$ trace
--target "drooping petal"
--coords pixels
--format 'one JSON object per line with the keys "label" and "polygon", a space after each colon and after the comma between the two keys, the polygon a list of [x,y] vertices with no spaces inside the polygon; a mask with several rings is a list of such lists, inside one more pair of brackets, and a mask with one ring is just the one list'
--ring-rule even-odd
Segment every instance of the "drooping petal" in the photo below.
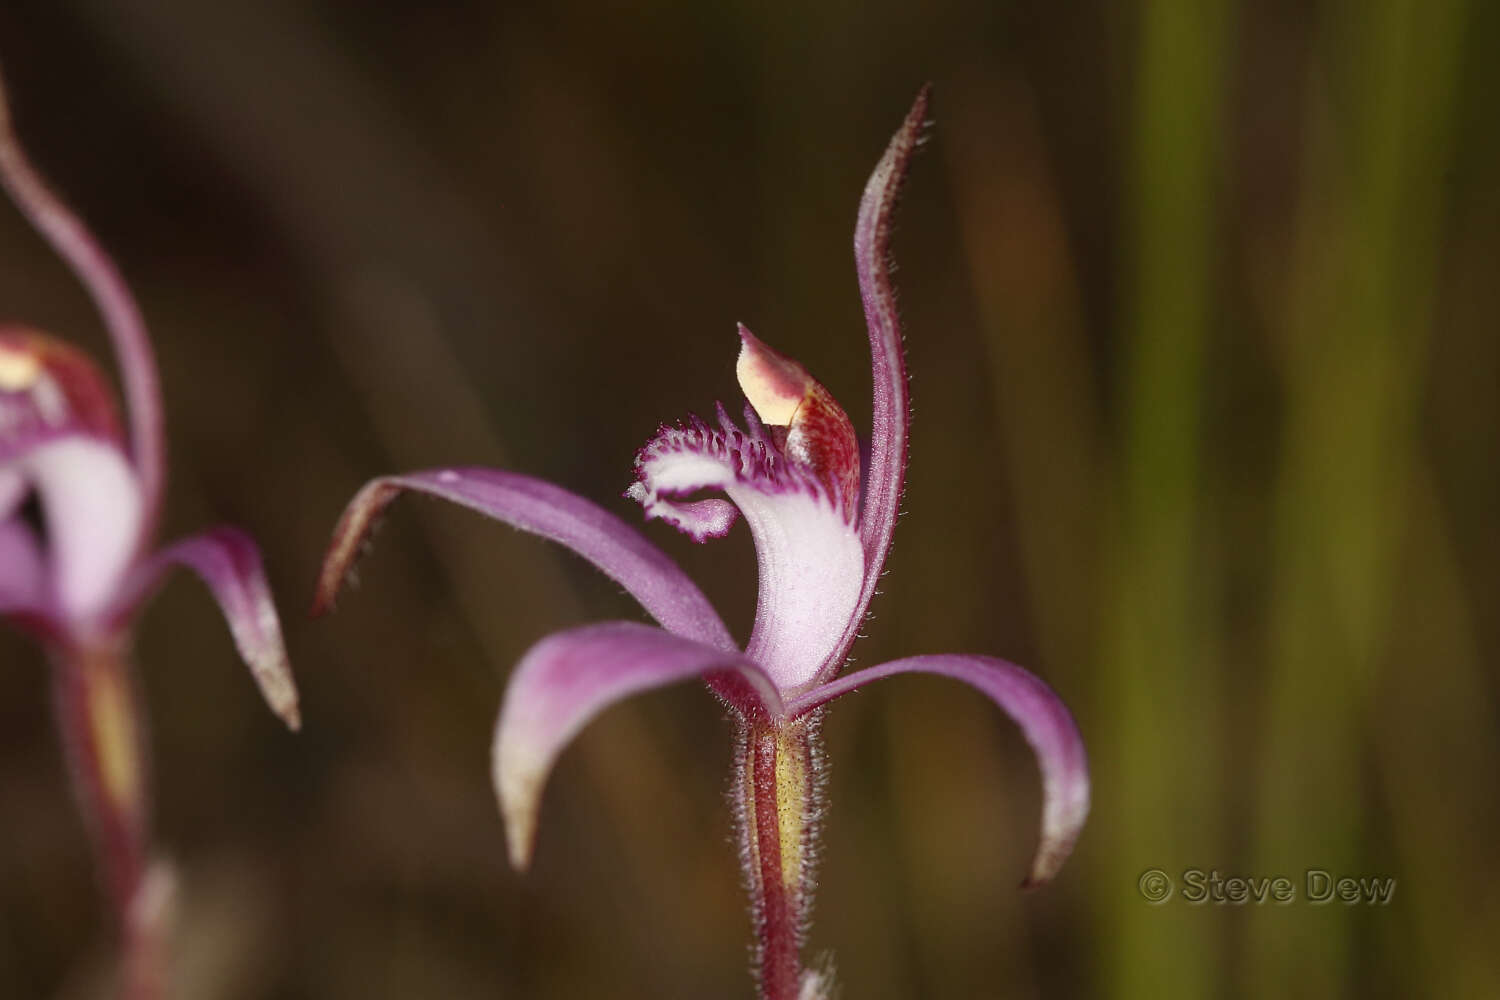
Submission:
{"label": "drooping petal", "polygon": [[726,677],[759,705],[758,709],[767,719],[779,717],[783,708],[773,680],[745,655],[702,644],[641,623],[612,622],[588,626],[548,636],[526,653],[511,675],[495,734],[492,760],[494,781],[507,831],[511,862],[518,869],[525,869],[531,857],[540,798],[547,777],[558,754],[596,714],[629,695],[695,677]]}
{"label": "drooping petal", "polygon": [[752,414],[749,433],[734,426],[721,409],[720,427],[714,428],[695,418],[683,426],[663,427],[636,457],[637,481],[627,493],[643,505],[647,518],[661,518],[678,527],[695,505],[684,498],[705,490],[723,491],[744,515],[754,538],[760,576],[756,619],[747,653],[768,671],[783,692],[805,686],[826,664],[842,660],[847,621],[857,601],[863,576],[863,556],[857,532],[845,515],[839,490],[815,468],[791,459]]}
{"label": "drooping petal", "polygon": [[1070,712],[1052,689],[1030,672],[999,659],[968,655],[939,654],[905,658],[857,671],[814,689],[787,705],[788,715],[794,718],[840,696],[882,678],[905,673],[932,673],[964,681],[988,696],[1017,723],[1036,754],[1041,772],[1044,802],[1041,838],[1025,887],[1033,887],[1051,880],[1067,859],[1089,812],[1090,786],[1087,756],[1080,734]]}
{"label": "drooping petal", "polygon": [[854,238],[854,252],[871,347],[873,382],[873,412],[870,460],[864,483],[860,530],[864,546],[866,575],[857,618],[862,618],[877,585],[890,544],[901,498],[907,455],[910,415],[903,343],[896,298],[892,282],[890,249],[893,213],[913,155],[919,143],[927,112],[929,88],[923,88],[869,179],[860,204]]}
{"label": "drooping petal", "polygon": [[266,579],[258,547],[248,534],[233,527],[221,527],[180,541],[154,554],[138,567],[131,580],[129,593],[122,611],[128,613],[140,605],[163,580],[166,571],[175,566],[186,566],[201,578],[216,598],[229,626],[236,647],[249,668],[269,707],[294,731],[301,725],[298,695],[288,659],[274,602]]}
{"label": "drooping petal", "polygon": [[143,502],[143,536],[149,535],[158,515],[165,471],[162,405],[154,354],[138,306],[115,266],[86,227],[49,188],[27,158],[13,129],[4,82],[0,79],[0,184],[53,248],[66,261],[92,297],[112,340],[125,389],[131,427],[131,455]]}
{"label": "drooping petal", "polygon": [[659,622],[669,630],[723,650],[736,650],[733,639],[708,600],[671,559],[617,517],[597,505],[550,483],[498,469],[464,468],[420,472],[371,480],[350,502],[337,525],[322,568],[313,613],[328,610],[379,516],[402,491],[411,490],[439,497],[567,546],[622,585]]}

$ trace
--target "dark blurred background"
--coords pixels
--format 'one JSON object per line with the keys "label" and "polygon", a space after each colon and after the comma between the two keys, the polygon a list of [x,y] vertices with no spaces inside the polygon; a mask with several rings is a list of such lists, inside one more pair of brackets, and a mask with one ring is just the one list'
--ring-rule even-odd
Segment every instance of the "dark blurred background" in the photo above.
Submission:
{"label": "dark blurred background", "polygon": [[[141,623],[137,653],[152,725],[158,839],[183,880],[175,976],[182,998],[749,997],[748,929],[724,796],[731,740],[716,703],[692,685],[639,698],[602,716],[563,758],[546,796],[534,871],[512,874],[487,774],[489,735],[508,670],[529,644],[557,628],[640,613],[616,588],[566,553],[459,510],[413,499],[398,506],[337,616],[312,623],[305,614],[320,553],[344,501],[373,474],[449,463],[498,464],[553,479],[636,520],[625,499],[633,452],[661,422],[734,398],[735,320],[804,361],[868,427],[868,358],[848,243],[861,185],[923,80],[935,82],[935,130],[910,182],[895,245],[917,407],[905,517],[860,663],[918,652],[983,651],[1030,665],[1073,706],[1094,760],[1096,807],[1073,861],[1046,891],[1017,892],[1036,834],[1040,793],[1031,755],[1012,725],[973,692],[937,679],[894,681],[839,704],[826,722],[832,804],[809,957],[832,950],[848,997],[1500,997],[1497,682],[1500,509],[1500,130],[1495,129],[1500,5],[1475,0],[796,3],[471,4],[15,1],[0,6],[0,56],[32,154],[114,253],[141,300],[161,355],[170,433],[169,535],[234,521],[259,537],[282,610],[307,724],[292,737],[264,710],[212,603],[192,580],[169,586]],[[109,930],[52,731],[45,660],[8,633],[0,651],[0,995],[93,998],[110,966]],[[74,280],[8,206],[0,214],[0,313],[104,351],[99,324]],[[698,548],[656,524],[645,529],[701,581],[739,635],[748,633],[756,571],[747,532]],[[1150,868],[1293,879],[1300,897],[1290,906],[1147,904],[1136,882]],[[1389,906],[1312,905],[1300,896],[1306,870],[1398,880]]]}

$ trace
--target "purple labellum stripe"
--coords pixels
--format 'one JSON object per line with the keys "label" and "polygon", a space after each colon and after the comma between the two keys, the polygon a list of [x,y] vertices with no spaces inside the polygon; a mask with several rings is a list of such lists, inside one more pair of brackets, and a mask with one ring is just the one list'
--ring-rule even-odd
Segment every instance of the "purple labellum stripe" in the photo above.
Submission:
{"label": "purple labellum stripe", "polygon": [[[800,953],[819,813],[817,748],[809,739],[821,705],[881,677],[916,671],[954,677],[979,688],[1018,723],[1040,761],[1044,798],[1041,841],[1026,884],[1035,886],[1053,877],[1072,849],[1089,809],[1089,764],[1069,711],[1042,681],[1014,665],[981,656],[913,656],[832,681],[862,623],[890,546],[905,471],[909,417],[903,350],[889,263],[891,215],[926,116],[925,87],[870,179],[860,205],[854,249],[871,345],[874,412],[872,448],[862,498],[858,497],[859,444],[845,412],[799,363],[760,342],[742,326],[737,376],[748,402],[743,429],[719,405],[717,428],[696,417],[660,430],[636,457],[636,480],[626,494],[641,503],[647,518],[665,520],[700,541],[727,533],[738,511],[751,529],[759,564],[759,601],[748,649],[740,654],[706,600],[667,558],[600,508],[550,484],[493,470],[446,470],[372,480],[346,508],[325,561],[314,610],[327,609],[380,512],[403,490],[414,489],[443,497],[568,545],[626,586],[667,629],[615,622],[559,633],[532,647],[511,678],[495,734],[493,767],[514,865],[529,862],[543,787],[559,753],[593,716],[628,694],[698,676],[738,710],[742,738],[736,787],[741,837],[757,932],[760,995],[767,1000],[811,1000],[831,994],[828,976],[801,970]],[[729,500],[695,497],[705,491],[722,492]]]}
{"label": "purple labellum stripe", "polygon": [[1017,723],[1038,758],[1044,797],[1041,839],[1025,887],[1035,887],[1051,880],[1067,859],[1087,817],[1090,801],[1089,767],[1083,741],[1068,709],[1048,685],[1026,670],[999,659],[972,655],[938,654],[906,658],[867,668],[815,688],[787,705],[788,717],[796,718],[832,700],[882,678],[907,673],[938,674],[966,682],[990,698]]}
{"label": "purple labellum stripe", "polygon": [[595,504],[564,489],[533,478],[499,470],[472,468],[424,471],[372,480],[351,500],[334,532],[325,560],[314,605],[314,614],[328,610],[378,517],[402,491],[412,490],[443,498],[568,547],[622,585],[664,628],[723,650],[738,650],[725,625],[696,585],[664,553],[614,515]]}
{"label": "purple labellum stripe", "polygon": [[831,493],[815,474],[784,457],[762,423],[757,418],[746,432],[733,424],[720,404],[717,408],[721,427],[716,429],[695,415],[674,426],[665,426],[637,453],[636,466],[639,484],[651,493],[667,499],[685,496],[704,489],[724,488],[727,483],[740,483],[763,493],[802,493],[833,502]]}
{"label": "purple labellum stripe", "polygon": [[822,482],[817,472],[787,458],[758,423],[745,433],[721,415],[721,428],[716,429],[695,418],[680,426],[663,428],[637,457],[638,481],[627,494],[641,503],[648,518],[663,518],[676,525],[685,517],[682,498],[702,490],[722,490],[743,514],[754,538],[759,570],[758,606],[747,653],[767,669],[783,692],[804,688],[827,662],[842,659],[846,624],[858,598],[863,578],[863,553],[855,527],[845,519],[837,489]]}
{"label": "purple labellum stripe", "polygon": [[782,705],[774,683],[759,666],[743,655],[708,646],[641,623],[617,622],[592,625],[545,637],[524,656],[511,676],[493,741],[493,778],[506,826],[512,865],[523,870],[531,858],[540,798],[547,777],[558,754],[595,715],[629,695],[691,678],[729,674],[740,691],[753,693],[756,705],[753,715],[767,721],[781,717]]}
{"label": "purple labellum stripe", "polygon": [[159,512],[165,472],[165,445],[162,403],[154,354],[138,307],[116,267],[81,221],[55,196],[27,158],[13,130],[5,87],[0,79],[0,181],[20,209],[71,268],[92,297],[111,338],[120,368],[131,424],[131,453],[143,500],[143,540],[152,533]]}
{"label": "purple labellum stripe", "polygon": [[154,554],[136,569],[117,613],[127,620],[161,583],[168,569],[180,565],[193,570],[207,585],[222,609],[235,643],[271,710],[295,731],[301,724],[297,690],[291,671],[274,602],[264,572],[258,547],[248,535],[233,527],[221,527],[178,542]]}

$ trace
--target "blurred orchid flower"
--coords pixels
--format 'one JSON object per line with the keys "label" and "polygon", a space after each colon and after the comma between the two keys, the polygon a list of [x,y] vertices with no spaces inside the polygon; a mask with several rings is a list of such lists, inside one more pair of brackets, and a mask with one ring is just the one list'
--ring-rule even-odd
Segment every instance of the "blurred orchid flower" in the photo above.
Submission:
{"label": "blurred orchid flower", "polygon": [[122,995],[138,999],[158,995],[160,927],[164,878],[148,878],[147,786],[143,734],[129,663],[130,630],[135,617],[173,566],[188,566],[209,586],[227,618],[235,642],[272,710],[294,730],[300,725],[296,691],[257,547],[245,533],[225,526],[151,551],[160,510],[165,470],[162,407],[153,353],[139,310],[113,264],[83,225],[51,191],[27,159],[12,129],[4,87],[0,84],[0,184],[90,292],[115,348],[129,409],[128,440],[108,382],[85,353],[23,327],[0,325],[0,617],[39,640],[53,661],[59,724],[82,805],[91,823],[104,876],[124,935],[126,963]]}
{"label": "blurred orchid flower", "polygon": [[874,390],[873,448],[862,482],[856,432],[836,400],[797,362],[774,351],[741,326],[737,377],[748,403],[742,428],[720,406],[716,426],[695,418],[660,430],[636,457],[636,480],[628,492],[650,519],[662,519],[699,542],[723,536],[742,514],[753,536],[759,563],[759,600],[751,638],[742,652],[703,594],[668,557],[611,513],[557,486],[512,473],[478,468],[436,470],[374,479],[353,498],[336,527],[318,587],[315,610],[328,609],[379,514],[404,490],[435,495],[561,543],[588,559],[637,598],[662,627],[626,622],[597,624],[551,635],[526,653],[511,677],[493,743],[493,773],[515,867],[529,863],[542,787],[558,753],[593,716],[625,695],[700,676],[730,709],[739,729],[734,796],[758,942],[757,977],[766,1000],[823,997],[831,987],[823,973],[803,970],[799,953],[810,902],[822,759],[816,734],[822,710],[832,700],[884,677],[915,672],[949,676],[977,688],[1017,722],[1039,758],[1044,798],[1041,838],[1026,884],[1040,885],[1059,871],[1082,827],[1089,807],[1088,767],[1082,740],[1066,707],[1041,679],[1000,659],[967,655],[920,655],[837,676],[874,595],[894,529],[905,467],[909,418],[903,350],[888,262],[891,213],[919,138],[928,102],[924,89],[866,185],[853,242],[872,351]]}

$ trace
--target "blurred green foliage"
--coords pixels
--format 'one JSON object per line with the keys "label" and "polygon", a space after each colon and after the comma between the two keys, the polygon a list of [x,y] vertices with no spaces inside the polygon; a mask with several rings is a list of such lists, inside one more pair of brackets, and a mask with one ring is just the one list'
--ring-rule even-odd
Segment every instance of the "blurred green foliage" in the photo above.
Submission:
{"label": "blurred green foliage", "polygon": [[[1500,7],[1471,0],[1280,2],[725,4],[35,3],[0,8],[0,54],[32,152],[115,253],[142,300],[162,357],[173,458],[167,527],[232,520],[262,540],[304,695],[305,732],[288,736],[262,708],[205,596],[174,584],[145,619],[138,648],[153,727],[159,839],[184,875],[177,978],[184,998],[748,996],[747,929],[723,796],[730,737],[709,697],[684,687],[613,709],[566,755],[547,795],[534,872],[509,873],[487,775],[488,734],[509,665],[543,633],[637,609],[574,559],[470,515],[415,501],[399,507],[338,616],[312,624],[302,615],[323,543],[344,500],[372,474],[449,463],[509,465],[609,502],[629,482],[631,454],[659,423],[734,397],[735,320],[802,360],[865,423],[868,367],[848,242],[860,186],[920,82],[936,82],[935,141],[916,167],[896,240],[916,405],[907,511],[860,662],[936,650],[997,653],[1037,669],[1074,707],[1094,758],[1097,808],[1058,884],[1032,896],[1014,891],[1033,843],[1039,799],[1030,752],[988,704],[940,681],[905,680],[840,704],[827,721],[832,806],[811,948],[833,951],[849,997],[1500,996],[1500,856],[1495,852],[1500,561],[1500,141],[1494,123]],[[94,997],[110,950],[51,729],[44,661],[9,636],[0,681],[0,992],[13,997]],[[1146,869],[1294,879],[1309,869],[1398,880],[1389,906],[1147,904],[1136,881]],[[13,211],[0,212],[0,314],[103,348],[88,301]],[[699,548],[651,527],[744,633],[754,602],[754,562],[746,536]]]}

